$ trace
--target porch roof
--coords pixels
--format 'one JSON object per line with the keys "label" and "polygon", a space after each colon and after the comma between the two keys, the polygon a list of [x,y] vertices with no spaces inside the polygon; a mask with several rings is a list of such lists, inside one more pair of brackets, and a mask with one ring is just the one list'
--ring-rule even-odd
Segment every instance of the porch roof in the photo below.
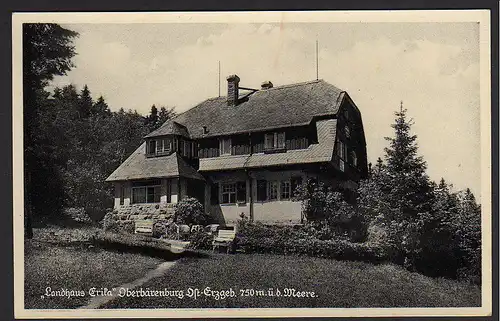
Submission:
{"label": "porch roof", "polygon": [[156,178],[179,177],[183,177],[201,180],[204,180],[203,176],[183,160],[176,152],[168,156],[156,157],[145,157],[145,142],[139,147],[106,179],[107,182],[140,179]]}
{"label": "porch roof", "polygon": [[266,154],[261,153],[249,155],[227,156],[200,159],[199,171],[209,171],[226,170],[272,166],[314,163],[328,162],[332,161],[334,150],[336,135],[337,119],[329,119],[327,120],[320,120],[316,122],[318,140],[318,144],[312,144],[307,149],[295,150],[290,150],[284,153]]}

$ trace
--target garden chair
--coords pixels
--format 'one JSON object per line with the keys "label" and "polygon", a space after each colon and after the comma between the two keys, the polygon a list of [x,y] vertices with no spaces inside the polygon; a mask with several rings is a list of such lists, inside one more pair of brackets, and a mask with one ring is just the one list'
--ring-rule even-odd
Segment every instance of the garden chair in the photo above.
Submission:
{"label": "garden chair", "polygon": [[205,227],[205,232],[209,235],[211,235],[216,234],[219,229],[220,225],[218,224],[211,224],[206,226]]}
{"label": "garden chair", "polygon": [[217,235],[214,239],[212,243],[213,247],[213,252],[215,252],[216,247],[218,250],[221,246],[227,248],[226,253],[230,252],[234,246],[234,242],[236,235],[236,230],[234,229],[220,229]]}
{"label": "garden chair", "polygon": [[183,225],[177,225],[177,235],[179,239],[183,236],[188,235],[190,234],[191,228],[190,229],[189,225],[181,224]]}
{"label": "garden chair", "polygon": [[191,233],[198,232],[204,231],[203,230],[203,226],[201,225],[193,225],[191,228]]}

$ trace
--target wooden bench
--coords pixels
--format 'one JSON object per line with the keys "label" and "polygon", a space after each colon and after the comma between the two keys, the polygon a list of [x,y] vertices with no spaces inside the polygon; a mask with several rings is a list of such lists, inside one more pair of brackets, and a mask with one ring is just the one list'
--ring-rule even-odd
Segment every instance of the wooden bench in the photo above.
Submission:
{"label": "wooden bench", "polygon": [[135,226],[134,233],[137,234],[145,235],[149,236],[153,236],[153,221],[148,220],[146,221],[137,221],[135,222]]}
{"label": "wooden bench", "polygon": [[220,246],[228,248],[227,249],[226,253],[229,253],[232,248],[234,244],[234,240],[236,235],[236,230],[234,229],[229,230],[225,229],[220,229],[217,235],[214,239],[212,243],[213,245],[213,252],[215,252],[216,247],[218,250]]}

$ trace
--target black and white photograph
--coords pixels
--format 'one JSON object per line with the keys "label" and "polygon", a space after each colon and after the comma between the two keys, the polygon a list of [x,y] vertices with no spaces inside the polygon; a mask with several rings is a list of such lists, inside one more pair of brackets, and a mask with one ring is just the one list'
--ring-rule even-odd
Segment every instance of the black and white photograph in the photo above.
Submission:
{"label": "black and white photograph", "polygon": [[139,13],[13,13],[13,91],[15,317],[180,317],[263,316],[491,316],[491,131],[490,14],[488,10],[421,11],[169,12]]}

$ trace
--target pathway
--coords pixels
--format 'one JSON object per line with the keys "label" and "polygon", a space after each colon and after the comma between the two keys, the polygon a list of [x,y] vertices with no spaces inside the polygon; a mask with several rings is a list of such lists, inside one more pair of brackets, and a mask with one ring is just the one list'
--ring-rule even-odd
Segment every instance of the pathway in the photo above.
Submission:
{"label": "pathway", "polygon": [[118,297],[118,293],[121,288],[130,289],[138,287],[152,279],[160,276],[175,265],[176,261],[169,261],[162,263],[155,269],[150,271],[143,277],[135,280],[129,283],[113,288],[112,296],[97,296],[92,298],[86,306],[81,307],[81,309],[97,309],[103,305],[114,299]]}

